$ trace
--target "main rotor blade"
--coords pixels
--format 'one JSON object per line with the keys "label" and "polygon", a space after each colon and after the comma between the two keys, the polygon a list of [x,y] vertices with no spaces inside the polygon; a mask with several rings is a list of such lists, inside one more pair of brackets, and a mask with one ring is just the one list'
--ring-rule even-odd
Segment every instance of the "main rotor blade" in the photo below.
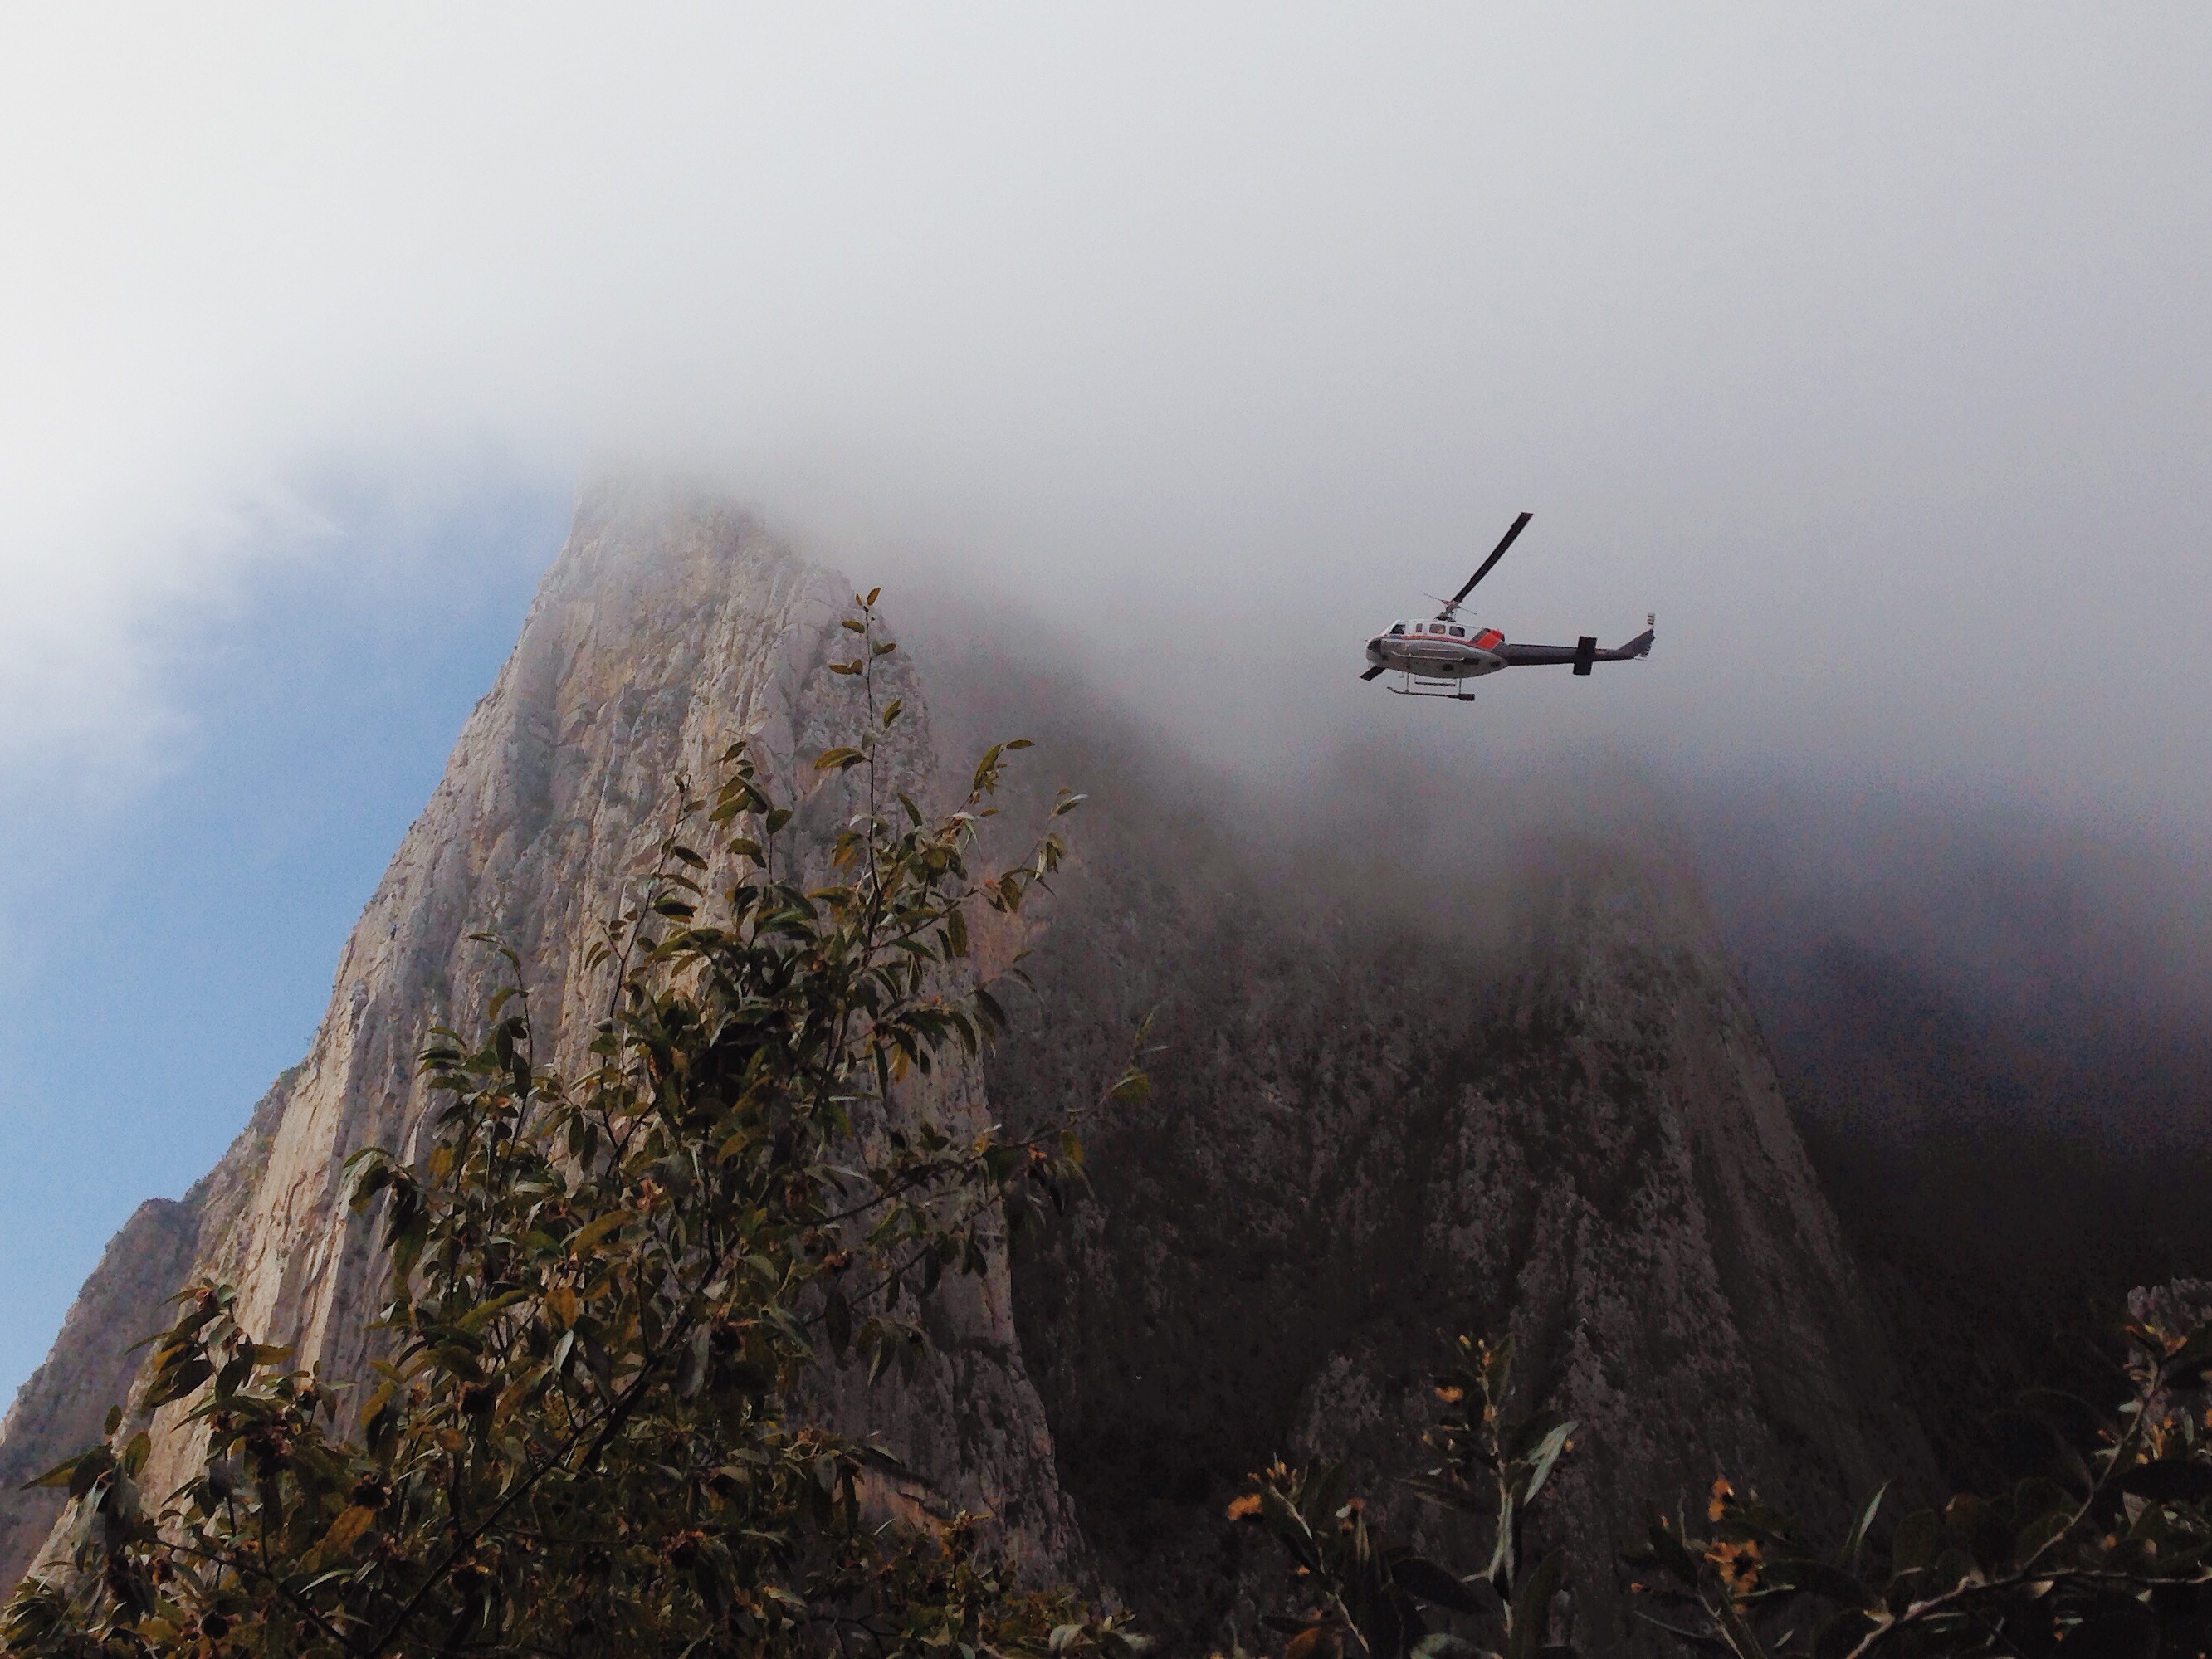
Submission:
{"label": "main rotor blade", "polygon": [[1533,517],[1532,513],[1524,511],[1519,514],[1494,550],[1452,599],[1448,608],[1456,608],[1474,588],[1500,560]]}

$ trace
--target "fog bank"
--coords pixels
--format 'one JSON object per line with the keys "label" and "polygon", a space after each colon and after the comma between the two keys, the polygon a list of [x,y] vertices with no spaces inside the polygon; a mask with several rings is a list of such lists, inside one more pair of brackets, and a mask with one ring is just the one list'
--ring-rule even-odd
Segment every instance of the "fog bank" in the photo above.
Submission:
{"label": "fog bank", "polygon": [[[1083,633],[1091,659],[1203,745],[1280,758],[1305,732],[1424,723],[1469,765],[1565,733],[1632,745],[1681,768],[1763,755],[1911,780],[1970,778],[2074,811],[2203,819],[2212,793],[2199,624],[2212,593],[2199,507],[2212,363],[2203,307],[2212,25],[2197,9],[1949,10],[1587,6],[1521,15],[1303,9],[789,12],[495,6],[344,15],[218,9],[173,18],[92,9],[10,21],[0,79],[0,186],[22,256],[0,270],[0,766],[43,757],[78,778],[154,752],[178,718],[179,622],[240,608],[274,565],[342,554],[349,489],[450,499],[484,483],[560,490],[607,464],[692,467],[818,529],[853,568],[950,567]],[[1659,651],[1632,678],[1499,684],[1480,714],[1398,707],[1349,679],[1367,631],[1449,589],[1522,507],[1538,518],[1480,597],[1516,637],[1627,636],[1658,612]]]}

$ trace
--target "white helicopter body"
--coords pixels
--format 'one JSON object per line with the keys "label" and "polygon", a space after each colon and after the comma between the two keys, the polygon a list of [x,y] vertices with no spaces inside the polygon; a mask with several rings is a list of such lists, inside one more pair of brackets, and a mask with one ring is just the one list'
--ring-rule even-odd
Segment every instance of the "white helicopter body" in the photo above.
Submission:
{"label": "white helicopter body", "polygon": [[1600,649],[1595,636],[1582,636],[1574,647],[1510,642],[1501,631],[1461,620],[1458,612],[1468,594],[1498,562],[1534,515],[1523,511],[1486,562],[1432,620],[1396,621],[1370,638],[1364,652],[1370,666],[1359,678],[1369,680],[1394,671],[1405,676],[1404,685],[1385,687],[1401,695],[1449,696],[1466,702],[1474,699],[1462,683],[1510,667],[1571,664],[1574,675],[1588,675],[1596,662],[1639,659],[1648,655],[1656,637],[1656,617],[1648,617],[1644,633],[1617,648]]}

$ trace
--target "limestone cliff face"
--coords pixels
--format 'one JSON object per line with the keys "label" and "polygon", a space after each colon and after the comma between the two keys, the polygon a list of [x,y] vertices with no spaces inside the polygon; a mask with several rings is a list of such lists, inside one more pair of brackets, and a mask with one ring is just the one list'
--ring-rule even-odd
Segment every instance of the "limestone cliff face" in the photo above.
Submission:
{"label": "limestone cliff face", "polygon": [[126,1405],[143,1352],[133,1346],[167,1323],[165,1302],[191,1278],[201,1240],[220,1237],[237,1223],[253,1190],[295,1072],[284,1073],[256,1108],[248,1124],[216,1165],[179,1200],[149,1200],[143,1203],[109,1243],[98,1267],[80,1291],[46,1363],[25,1382],[0,1429],[0,1580],[11,1583],[35,1559],[64,1506],[57,1493],[22,1490],[24,1483],[100,1438],[109,1407]]}
{"label": "limestone cliff face", "polygon": [[993,1060],[989,1087],[1003,1112],[1093,1088],[1133,1012],[1153,1010],[1155,1096],[1140,1110],[1109,1112],[1090,1137],[1097,1201],[1016,1266],[1016,1316],[1081,1526],[1155,1627],[1195,1644],[1294,1595],[1266,1545],[1222,1517],[1243,1477],[1280,1451],[1353,1460],[1361,1491],[1465,1571],[1483,1565],[1393,1488],[1419,1462],[1444,1338],[1459,1330],[1515,1338],[1523,1383],[1583,1425],[1543,1527],[1573,1551],[1573,1633],[1585,1653],[1640,1651],[1612,1565],[1645,1500],[1701,1502],[1716,1473],[1802,1506],[1826,1525],[1884,1478],[1924,1479],[1930,1460],[1778,1092],[1769,1061],[1686,874],[1656,858],[1558,842],[1527,853],[1506,937],[1486,939],[1463,915],[1420,918],[1326,904],[1194,854],[1179,876],[1161,877],[1158,846],[1117,845],[1102,817],[1031,963],[1044,1011]]}
{"label": "limestone cliff face", "polygon": [[[1181,1648],[1253,1613],[1271,1566],[1218,1517],[1238,1478],[1279,1450],[1352,1457],[1377,1499],[1413,1462],[1441,1337],[1462,1328],[1516,1335],[1527,1377],[1585,1425],[1559,1485],[1554,1526],[1577,1553],[1572,1616],[1587,1652],[1631,1650],[1610,1562],[1638,1499],[1701,1491],[1717,1471],[1832,1508],[1884,1474],[1921,1475],[1927,1457],[1691,879],[1662,847],[1522,834],[1509,871],[1480,896],[1448,887],[1413,902],[1375,873],[1315,876],[1312,862],[1240,829],[1204,783],[1138,732],[1109,731],[1074,699],[1038,752],[1040,781],[1092,788],[1073,870],[1031,925],[1036,998],[1013,997],[1018,1028],[994,1059],[947,1083],[951,1110],[1021,1121],[1094,1097],[1125,1057],[1132,1021],[1155,1010],[1152,1102],[1103,1115],[1090,1130],[1097,1201],[943,1310],[933,1369],[903,1397],[840,1392],[840,1413],[884,1430],[952,1501],[996,1513],[1009,1546],[1045,1571],[1101,1574]],[[247,1320],[338,1376],[359,1372],[378,1290],[368,1240],[344,1208],[341,1166],[362,1146],[407,1146],[425,1107],[412,1066],[428,1026],[481,1008],[495,960],[469,933],[500,933],[523,960],[541,1039],[572,1060],[608,988],[585,969],[586,952],[660,833],[672,775],[708,780],[727,743],[750,730],[794,794],[793,759],[842,737],[848,690],[824,672],[844,591],[737,512],[614,495],[587,501],[506,666],[347,945],[322,1030],[204,1192],[131,1223],[159,1249],[119,1241],[0,1437],[5,1468],[42,1467],[83,1443],[131,1372],[122,1348],[159,1322],[158,1299],[191,1273],[237,1283]],[[932,694],[1005,723],[1006,665],[938,653]],[[0,1571],[21,1569],[40,1513],[0,1516]],[[936,763],[926,715],[895,762],[923,794]],[[176,1476],[191,1449],[172,1431],[149,1484]],[[919,715],[922,688],[905,667],[898,692]]]}
{"label": "limestone cliff face", "polygon": [[[88,1441],[130,1371],[121,1350],[161,1322],[159,1300],[187,1275],[223,1279],[238,1287],[241,1322],[339,1380],[361,1376],[381,1285],[368,1228],[348,1212],[343,1166],[363,1146],[409,1146],[428,1104],[415,1063],[432,1025],[477,1016],[502,965],[471,933],[496,933],[520,957],[543,1057],[574,1070],[611,983],[585,968],[586,955],[666,830],[672,778],[714,781],[726,746],[749,732],[790,799],[809,770],[793,766],[850,730],[849,684],[825,672],[849,593],[735,510],[615,492],[586,500],[533,605],[514,655],[465,726],[443,778],[345,945],[328,1012],[301,1066],[280,1086],[222,1175],[240,1201],[146,1222],[190,1241],[145,1274],[95,1277],[47,1368],[26,1396],[56,1407],[14,1414],[0,1455],[28,1466],[58,1458]],[[900,1402],[848,1389],[840,1410],[901,1442],[917,1467],[939,1477],[942,1500],[995,1513],[1014,1551],[1055,1565],[1072,1556],[1043,1419],[1012,1336],[1004,1269],[950,1304],[940,1350],[921,1388]],[[927,720],[906,668],[891,658],[890,694],[908,696],[897,781],[927,798],[931,763]],[[193,1451],[187,1437],[163,1419],[145,1484],[153,1492],[173,1486]],[[951,1124],[981,1110],[974,1074],[945,1084]],[[825,791],[799,820],[839,815]],[[119,1239],[109,1263],[137,1253]]]}

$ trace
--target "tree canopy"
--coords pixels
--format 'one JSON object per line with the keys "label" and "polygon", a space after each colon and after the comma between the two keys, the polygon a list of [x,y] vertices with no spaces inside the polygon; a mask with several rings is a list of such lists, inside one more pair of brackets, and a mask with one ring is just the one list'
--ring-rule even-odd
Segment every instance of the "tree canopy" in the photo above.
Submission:
{"label": "tree canopy", "polygon": [[867,726],[811,761],[824,777],[853,774],[859,808],[835,830],[817,884],[751,751],[736,745],[711,797],[680,790],[650,878],[592,954],[613,987],[581,1076],[562,1078],[538,1061],[526,985],[501,989],[475,1033],[435,1032],[421,1060],[438,1103],[420,1157],[372,1147],[351,1162],[352,1204],[375,1212],[390,1276],[372,1378],[337,1388],[240,1327],[232,1291],[212,1282],[189,1288],[152,1354],[139,1412],[168,1407],[203,1446],[193,1476],[173,1495],[141,1492],[150,1439],[112,1413],[108,1440],[45,1477],[70,1493],[70,1571],[22,1585],[0,1618],[7,1652],[27,1655],[483,1656],[1127,1654],[1135,1638],[1068,1593],[1019,1586],[991,1548],[985,1516],[893,1519],[883,1499],[902,1472],[887,1448],[825,1429],[814,1408],[827,1370],[851,1364],[890,1388],[924,1352],[921,1308],[947,1277],[987,1272],[1006,1237],[1081,1185],[1083,1147],[1066,1118],[1020,1139],[937,1121],[915,1079],[982,1044],[1003,1015],[967,964],[974,909],[1017,910],[1065,852],[1055,825],[1012,868],[975,870],[979,834],[1018,741],[988,750],[957,808],[933,818],[904,794],[884,811],[881,745],[902,709],[876,706],[874,665],[896,647],[879,635],[872,592],[847,621]]}

